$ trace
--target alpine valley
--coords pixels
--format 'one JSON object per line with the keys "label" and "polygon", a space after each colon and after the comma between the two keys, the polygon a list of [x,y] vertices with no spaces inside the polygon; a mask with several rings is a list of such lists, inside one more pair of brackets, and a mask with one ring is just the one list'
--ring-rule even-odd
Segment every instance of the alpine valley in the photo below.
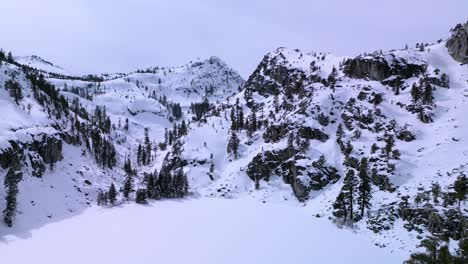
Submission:
{"label": "alpine valley", "polygon": [[124,73],[78,76],[37,56],[16,57],[0,51],[0,208],[3,213],[0,228],[0,263],[139,263],[150,259],[157,263],[344,263],[403,263],[468,263],[468,207],[466,202],[468,182],[468,22],[451,28],[449,38],[396,50],[371,52],[354,57],[340,57],[328,53],[279,48],[267,54],[246,81],[219,57],[192,61],[180,67],[155,67]]}

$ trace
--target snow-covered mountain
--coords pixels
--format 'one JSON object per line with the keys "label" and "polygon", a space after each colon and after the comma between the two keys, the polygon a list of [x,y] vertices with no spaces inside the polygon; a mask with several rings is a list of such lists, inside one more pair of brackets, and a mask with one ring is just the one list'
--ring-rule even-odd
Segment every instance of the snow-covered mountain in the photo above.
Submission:
{"label": "snow-covered mountain", "polygon": [[[466,175],[468,167],[468,122],[465,115],[468,98],[468,24],[455,26],[448,40],[399,50],[373,52],[355,57],[341,57],[326,53],[279,48],[266,55],[247,81],[220,59],[215,57],[172,68],[155,67],[130,73],[78,77],[37,66],[36,61],[61,69],[34,56],[1,63],[0,78],[1,121],[0,126],[0,174],[5,183],[0,190],[8,199],[0,201],[0,208],[6,208],[6,225],[0,225],[0,236],[27,231],[47,223],[79,214],[87,207],[108,202],[112,192],[109,187],[114,184],[118,192],[113,204],[185,197],[214,197],[302,207],[311,216],[325,219],[369,239],[372,243],[401,259],[407,259],[424,238],[432,236],[448,242],[453,255],[467,237]],[[447,243],[438,241],[440,250]]]}

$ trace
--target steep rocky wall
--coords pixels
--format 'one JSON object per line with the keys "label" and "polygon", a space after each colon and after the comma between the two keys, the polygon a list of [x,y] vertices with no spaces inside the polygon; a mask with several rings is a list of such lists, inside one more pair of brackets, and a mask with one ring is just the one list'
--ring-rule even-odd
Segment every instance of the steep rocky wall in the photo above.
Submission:
{"label": "steep rocky wall", "polygon": [[452,31],[452,35],[447,41],[446,46],[449,52],[454,59],[462,63],[468,63],[468,21],[464,25],[458,24]]}

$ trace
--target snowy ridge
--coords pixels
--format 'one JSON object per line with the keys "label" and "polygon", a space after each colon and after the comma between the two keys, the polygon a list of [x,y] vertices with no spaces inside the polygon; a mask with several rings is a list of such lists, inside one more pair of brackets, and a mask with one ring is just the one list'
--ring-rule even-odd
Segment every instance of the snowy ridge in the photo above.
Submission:
{"label": "snowy ridge", "polygon": [[14,58],[16,62],[22,65],[28,66],[44,72],[63,74],[67,75],[71,74],[60,66],[54,64],[38,56],[34,55],[30,56],[28,56],[16,57]]}

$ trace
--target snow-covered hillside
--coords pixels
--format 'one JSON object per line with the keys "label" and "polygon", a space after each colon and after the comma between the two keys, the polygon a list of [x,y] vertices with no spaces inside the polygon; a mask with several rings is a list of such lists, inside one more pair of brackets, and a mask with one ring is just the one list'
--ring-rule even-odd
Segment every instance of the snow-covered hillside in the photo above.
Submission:
{"label": "snow-covered hillside", "polygon": [[[306,53],[296,49],[279,48],[266,55],[246,82],[218,57],[195,61],[179,67],[155,67],[130,73],[75,77],[34,66],[20,67],[29,60],[3,61],[0,66],[0,109],[3,113],[0,124],[0,176],[5,184],[0,186],[7,199],[0,201],[0,208],[5,208],[6,225],[0,224],[0,235],[22,249],[35,246],[38,240],[22,241],[11,236],[30,236],[30,230],[64,219],[31,235],[46,238],[48,229],[74,228],[80,218],[90,222],[98,215],[101,225],[120,212],[152,218],[154,213],[165,214],[161,224],[170,226],[173,203],[165,200],[190,196],[198,201],[178,200],[188,208],[204,208],[202,215],[183,228],[204,230],[211,237],[218,233],[218,226],[233,226],[232,217],[254,217],[253,223],[270,220],[279,215],[292,214],[280,221],[284,226],[276,228],[273,237],[283,236],[283,229],[293,233],[303,228],[310,237],[304,236],[285,247],[286,252],[313,243],[322,252],[329,252],[312,236],[323,228],[333,234],[328,240],[356,241],[365,238],[355,249],[364,250],[374,257],[398,261],[408,258],[424,238],[436,237],[441,249],[447,244],[453,255],[467,237],[466,173],[468,168],[468,120],[464,117],[468,98],[468,65],[463,64],[468,26],[456,26],[448,40],[399,50],[373,52],[352,58],[317,52]],[[227,247],[235,247],[258,260],[279,259],[289,254],[257,255],[234,242]],[[240,213],[242,207],[255,212],[260,204],[266,205],[265,219]],[[234,213],[220,210],[223,199],[236,199]],[[151,201],[151,206],[140,208],[130,205],[109,207],[133,202],[144,203]],[[309,254],[293,254],[299,263],[308,263]],[[336,262],[354,256],[350,248],[337,257]],[[264,230],[250,227],[244,231],[262,236]],[[223,214],[218,222],[207,210]],[[209,218],[216,226],[198,224]],[[273,230],[279,224],[267,224],[264,229]],[[193,247],[190,254],[196,255],[202,248]],[[219,257],[226,258],[230,253],[223,251]],[[234,240],[243,239],[230,233]],[[177,211],[175,218],[184,213]],[[376,247],[367,249],[372,242]]]}
{"label": "snow-covered hillside", "polygon": [[23,65],[48,73],[56,73],[66,75],[70,75],[70,72],[67,71],[60,66],[54,64],[38,56],[34,55],[30,56],[19,56],[14,58],[15,61],[20,64]]}

